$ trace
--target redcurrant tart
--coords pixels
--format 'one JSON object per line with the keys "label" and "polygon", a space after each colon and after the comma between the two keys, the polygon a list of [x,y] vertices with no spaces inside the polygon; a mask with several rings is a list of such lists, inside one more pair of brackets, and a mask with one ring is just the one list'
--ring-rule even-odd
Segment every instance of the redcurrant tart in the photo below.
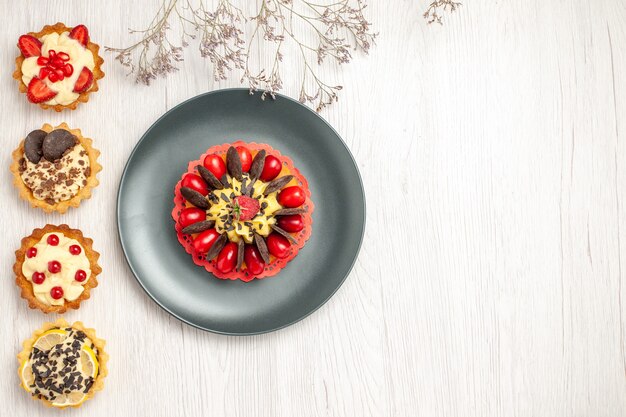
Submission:
{"label": "redcurrant tart", "polygon": [[312,214],[314,207],[306,178],[301,174],[290,159],[266,144],[237,142],[230,144],[224,144],[210,148],[198,160],[190,161],[175,189],[175,206],[172,213],[179,242],[192,257],[192,261],[221,279],[249,281],[274,276],[289,262],[294,259],[304,246],[312,231]]}
{"label": "redcurrant tart", "polygon": [[98,285],[97,276],[101,271],[98,261],[99,255],[92,247],[92,240],[84,236],[80,230],[72,229],[66,225],[53,225],[49,224],[42,228],[33,230],[30,235],[23,238],[20,249],[15,252],[16,260],[13,269],[16,276],[15,282],[21,290],[21,296],[27,301],[30,308],[38,309],[45,313],[63,313],[70,309],[78,309],[82,301],[90,298],[91,290]]}

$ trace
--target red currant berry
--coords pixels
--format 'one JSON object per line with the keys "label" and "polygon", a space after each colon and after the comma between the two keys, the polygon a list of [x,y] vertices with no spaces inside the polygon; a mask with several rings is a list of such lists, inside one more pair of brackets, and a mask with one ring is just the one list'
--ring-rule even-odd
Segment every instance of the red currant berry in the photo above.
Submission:
{"label": "red currant berry", "polygon": [[86,272],[83,270],[77,270],[75,274],[75,280],[79,282],[82,282],[86,280],[87,276]]}
{"label": "red currant berry", "polygon": [[57,246],[59,243],[59,237],[55,234],[50,234],[47,239],[47,243],[52,246]]}
{"label": "red currant berry", "polygon": [[57,261],[51,261],[49,262],[48,263],[48,268],[49,272],[54,274],[60,272],[61,270],[61,263]]}
{"label": "red currant berry", "polygon": [[28,258],[32,258],[36,256],[37,254],[37,249],[33,247],[32,247],[28,249],[26,255]]}
{"label": "red currant berry", "polygon": [[78,245],[71,245],[69,248],[69,252],[73,255],[79,255],[82,251],[81,247]]}
{"label": "red currant berry", "polygon": [[58,286],[51,288],[50,293],[51,297],[58,300],[58,299],[62,298],[64,293],[62,287]]}
{"label": "red currant berry", "polygon": [[41,272],[34,272],[32,276],[32,282],[35,284],[42,284],[45,280],[45,274]]}

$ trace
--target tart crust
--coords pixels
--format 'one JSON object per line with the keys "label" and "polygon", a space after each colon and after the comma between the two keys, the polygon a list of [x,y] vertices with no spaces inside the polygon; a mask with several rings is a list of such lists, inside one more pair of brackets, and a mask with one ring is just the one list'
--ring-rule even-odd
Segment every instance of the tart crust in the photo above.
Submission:
{"label": "tart crust", "polygon": [[[98,353],[97,357],[98,361],[98,373],[91,388],[82,402],[76,405],[61,407],[56,407],[48,400],[31,395],[32,400],[40,401],[49,407],[61,409],[71,407],[78,408],[88,400],[94,396],[96,392],[102,390],[104,386],[104,379],[108,374],[107,364],[109,356],[104,349],[106,341],[97,337],[94,328],[86,328],[80,320],[69,325],[64,319],[60,318],[53,322],[45,322],[40,329],[34,331],[31,337],[22,343],[22,351],[17,355],[18,367],[17,371],[21,382],[21,376],[20,372],[23,362],[28,359],[32,350],[34,344],[39,337],[47,331],[56,328],[62,328],[71,327],[75,329],[83,331],[92,342],[97,349]],[[30,393],[26,387],[20,382],[20,386],[26,391]]]}
{"label": "tart crust", "polygon": [[[197,159],[189,162],[186,170],[182,175],[174,190],[174,207],[171,214],[174,221],[178,240],[187,253],[191,255],[194,263],[199,266],[203,267],[217,278],[227,280],[240,280],[246,282],[263,279],[278,274],[289,262],[295,258],[300,250],[304,247],[312,232],[312,216],[315,206],[311,198],[311,193],[307,180],[294,165],[293,161],[287,156],[283,155],[277,150],[266,144],[253,142],[237,141],[231,144],[227,143],[211,147]],[[189,173],[196,173],[196,167],[202,164],[207,155],[216,154],[224,157],[231,146],[245,146],[251,151],[253,158],[260,150],[265,150],[268,155],[273,155],[280,159],[283,165],[281,176],[289,174],[295,177],[285,186],[298,185],[305,191],[306,199],[301,207],[307,210],[301,215],[304,223],[304,228],[299,232],[291,235],[296,239],[297,243],[291,245],[290,253],[286,258],[280,259],[270,254],[271,261],[261,274],[255,275],[250,274],[245,270],[236,270],[226,273],[220,272],[216,266],[216,259],[209,261],[203,256],[198,255],[195,251],[193,244],[193,236],[182,234],[182,228],[178,221],[182,209],[193,206],[185,200],[180,190],[182,186],[182,178]]]}
{"label": "tart crust", "polygon": [[[93,84],[87,91],[80,93],[78,99],[67,105],[55,104],[57,105],[50,105],[43,103],[37,103],[43,109],[52,109],[59,113],[66,109],[75,110],[79,103],[86,103],[89,99],[89,95],[93,92],[99,91],[97,80],[104,78],[105,74],[102,70],[101,67],[104,62],[103,58],[99,54],[99,46],[89,40],[86,48],[93,54],[95,65],[93,71]],[[60,22],[53,25],[45,25],[42,30],[38,32],[29,32],[28,34],[39,39],[43,36],[54,32],[61,34],[72,30],[72,27],[68,27],[64,24]],[[13,74],[13,78],[17,80],[19,85],[19,91],[22,93],[27,93],[28,87],[22,80],[23,74],[21,68],[25,57],[21,54],[15,59],[16,69]]]}
{"label": "tart crust", "polygon": [[[47,224],[43,229],[34,229],[31,235],[24,237],[21,241],[21,247],[15,252],[16,260],[13,269],[16,276],[16,284],[21,290],[21,297],[27,301],[30,308],[40,310],[44,313],[63,313],[70,309],[79,309],[81,301],[90,298],[90,291],[98,285],[97,276],[102,270],[98,263],[100,254],[94,250],[92,246],[94,240],[84,237],[81,231],[76,229],[71,229],[68,225],[64,224],[58,226]],[[46,233],[61,233],[67,237],[77,240],[85,250],[85,254],[90,263],[91,275],[84,285],[84,290],[76,300],[71,301],[65,300],[64,304],[59,306],[53,305],[47,305],[38,300],[34,293],[32,283],[22,274],[22,267],[26,257],[26,253],[28,249],[40,241]]]}
{"label": "tart crust", "polygon": [[32,207],[39,208],[48,213],[56,211],[62,214],[66,212],[70,207],[78,207],[83,199],[89,199],[91,196],[91,190],[99,184],[96,174],[102,170],[102,166],[96,161],[101,152],[92,147],[92,140],[83,136],[80,129],[70,129],[66,123],[62,123],[55,127],[49,124],[44,124],[41,129],[49,133],[53,130],[60,129],[64,129],[69,131],[78,139],[80,144],[84,147],[88,155],[90,164],[90,174],[87,178],[87,184],[81,188],[75,196],[68,200],[60,201],[54,204],[50,204],[46,201],[35,198],[31,190],[22,180],[19,169],[21,159],[25,157],[24,152],[24,148],[25,138],[21,141],[17,149],[13,150],[10,169],[14,176],[14,185],[19,191],[20,197],[29,202]]}

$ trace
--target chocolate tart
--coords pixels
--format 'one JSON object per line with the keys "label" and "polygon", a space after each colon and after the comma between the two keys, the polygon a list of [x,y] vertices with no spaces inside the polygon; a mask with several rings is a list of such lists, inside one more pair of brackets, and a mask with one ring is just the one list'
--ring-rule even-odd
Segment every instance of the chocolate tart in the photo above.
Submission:
{"label": "chocolate tart", "polygon": [[[98,81],[106,75],[102,70],[102,66],[104,62],[103,58],[99,54],[100,47],[89,38],[85,47],[93,55],[94,67],[91,71],[92,75],[91,85],[84,91],[80,92],[77,98],[68,104],[46,104],[45,102],[37,103],[43,110],[51,109],[57,112],[60,112],[67,109],[71,110],[75,110],[79,104],[88,102],[90,94],[99,90]],[[44,36],[53,33],[57,33],[60,35],[66,32],[71,32],[73,28],[59,22],[53,25],[46,25],[38,32],[30,32],[26,34],[32,36],[39,40]],[[12,77],[18,82],[19,91],[22,93],[28,93],[28,85],[24,83],[23,78],[22,64],[26,58],[23,52],[15,59],[16,67]],[[18,42],[18,48],[20,47]]]}
{"label": "chocolate tart", "polygon": [[[109,356],[105,351],[106,341],[97,337],[95,330],[92,328],[86,328],[80,320],[69,325],[64,319],[59,319],[54,322],[47,322],[43,324],[41,328],[33,332],[31,337],[22,343],[22,351],[17,355],[18,367],[18,373],[21,387],[30,394],[32,399],[41,402],[48,407],[62,409],[70,407],[74,408],[78,408],[88,400],[93,398],[96,392],[101,391],[104,386],[104,380],[108,373],[107,367]],[[34,379],[31,386],[26,385],[24,369],[29,363],[35,351],[35,346],[38,339],[47,332],[53,332],[56,330],[70,331],[78,336],[82,340],[87,341],[96,361],[97,367],[95,377],[90,377],[89,381],[80,379],[76,383],[74,392],[80,392],[84,393],[80,402],[74,404],[64,405],[56,404],[49,400],[43,395],[37,392],[37,386]],[[69,377],[73,378],[70,372]]]}
{"label": "chocolate tart", "polygon": [[[100,254],[92,248],[93,240],[85,237],[81,231],[76,229],[71,229],[68,225],[64,224],[58,226],[47,224],[43,229],[34,229],[31,235],[24,237],[21,241],[21,247],[15,252],[16,260],[13,268],[16,278],[15,282],[20,289],[20,296],[26,300],[31,309],[38,309],[44,313],[63,313],[70,309],[78,309],[81,302],[89,298],[91,290],[98,285],[97,275],[103,271],[98,263]],[[88,266],[90,273],[79,282],[83,289],[79,296],[71,301],[65,298],[62,291],[63,304],[59,305],[49,304],[41,301],[36,295],[32,275],[30,280],[24,274],[23,269],[25,262],[40,255],[44,257],[45,253],[39,254],[36,249],[34,256],[30,251],[38,244],[46,246],[49,244],[43,242],[42,238],[49,233],[61,235],[69,240],[77,241],[84,251],[71,255],[81,256],[82,263]],[[48,269],[37,270],[45,276],[45,280],[57,280],[50,268],[50,262],[56,260],[47,256],[42,259],[43,265],[48,265]],[[66,278],[61,287],[72,285],[74,281],[68,282]],[[64,266],[62,262],[59,268],[65,273]]]}
{"label": "chocolate tart", "polygon": [[91,198],[92,189],[99,184],[96,174],[102,170],[102,167],[97,161],[100,152],[92,146],[92,140],[83,136],[80,129],[70,129],[66,122],[54,127],[45,123],[40,130],[49,133],[54,130],[63,129],[71,133],[77,139],[77,144],[82,145],[87,154],[89,162],[89,172],[85,179],[85,184],[71,198],[59,201],[40,199],[36,198],[32,191],[24,182],[21,175],[26,161],[25,150],[25,139],[21,141],[17,149],[13,150],[12,157],[13,160],[10,169],[14,176],[14,185],[18,190],[21,198],[29,202],[32,207],[39,208],[48,213],[55,211],[63,214],[71,207],[78,207],[82,200]]}

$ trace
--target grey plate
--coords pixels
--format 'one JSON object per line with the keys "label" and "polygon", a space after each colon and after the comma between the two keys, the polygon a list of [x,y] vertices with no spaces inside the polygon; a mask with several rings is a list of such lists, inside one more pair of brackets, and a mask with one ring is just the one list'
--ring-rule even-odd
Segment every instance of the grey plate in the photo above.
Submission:
{"label": "grey plate", "polygon": [[[138,281],[152,299],[172,315],[189,324],[209,331],[226,334],[248,335],[273,331],[294,323],[310,314],[326,302],[344,282],[357,257],[365,228],[365,201],[362,183],[354,160],[341,138],[321,117],[300,103],[280,95],[276,100],[263,102],[257,97],[250,97],[246,89],[231,89],[212,92],[195,97],[177,106],[162,116],[143,136],[130,156],[120,182],[117,211],[120,240],[128,263]],[[314,205],[312,236],[296,257],[276,276],[247,283],[218,279],[194,263],[177,240],[171,215],[173,207],[173,190],[190,160],[196,159],[211,146],[238,140],[266,143],[288,156],[308,180]]]}

